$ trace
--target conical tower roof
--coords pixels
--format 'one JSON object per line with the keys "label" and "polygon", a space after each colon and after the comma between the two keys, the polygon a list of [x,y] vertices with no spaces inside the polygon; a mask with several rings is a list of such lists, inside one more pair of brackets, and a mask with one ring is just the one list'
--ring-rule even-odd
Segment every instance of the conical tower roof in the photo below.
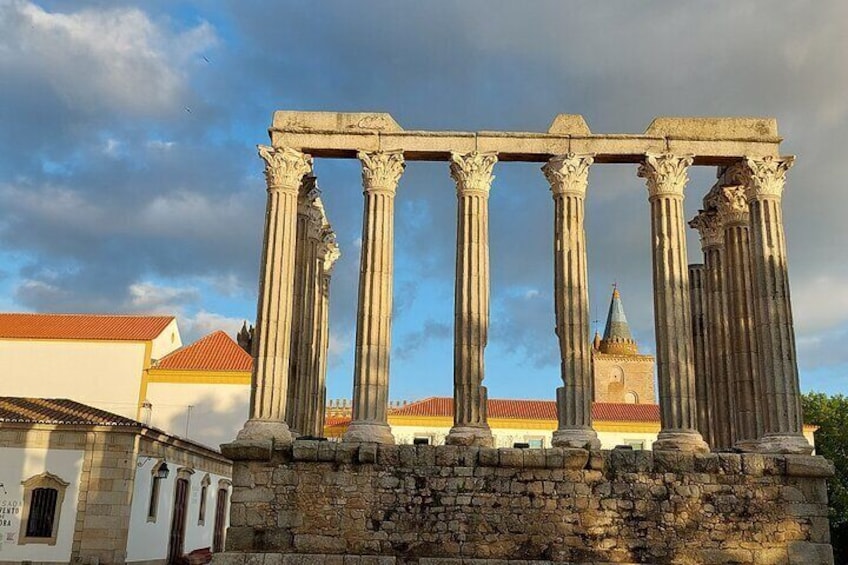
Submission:
{"label": "conical tower roof", "polygon": [[600,352],[605,353],[632,355],[638,353],[637,345],[633,339],[629,327],[625,314],[620,294],[616,284],[614,286],[607,319],[603,337],[600,346]]}

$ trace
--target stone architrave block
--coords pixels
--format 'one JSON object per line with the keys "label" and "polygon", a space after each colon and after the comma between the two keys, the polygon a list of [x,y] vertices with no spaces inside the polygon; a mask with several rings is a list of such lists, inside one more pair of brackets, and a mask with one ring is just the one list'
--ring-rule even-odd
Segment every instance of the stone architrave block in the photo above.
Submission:
{"label": "stone architrave block", "polygon": [[546,462],[545,453],[543,449],[524,449],[523,467],[528,468],[545,468]]}
{"label": "stone architrave block", "polygon": [[789,565],[834,565],[834,560],[832,547],[828,544],[819,544],[808,542],[797,541],[790,543],[788,550]]}
{"label": "stone architrave block", "polygon": [[524,450],[517,448],[499,448],[499,466],[504,467],[523,467],[524,461]]}
{"label": "stone architrave block", "polygon": [[240,440],[229,443],[220,445],[222,454],[227,458],[233,461],[267,461],[271,459],[273,442],[269,440]]}
{"label": "stone architrave block", "polygon": [[720,472],[722,468],[719,455],[714,453],[697,453],[694,458],[694,471],[700,473],[716,474]]}
{"label": "stone architrave block", "polygon": [[563,468],[573,470],[579,470],[588,468],[595,470],[602,470],[604,467],[604,458],[602,453],[598,451],[590,451],[578,448],[563,448]]}
{"label": "stone architrave block", "polygon": [[499,451],[497,448],[481,447],[479,451],[479,463],[481,467],[497,467],[499,464]]}
{"label": "stone architrave block", "polygon": [[377,460],[378,443],[359,443],[358,462],[362,464],[374,464]]}
{"label": "stone architrave block", "polygon": [[318,456],[319,442],[312,440],[296,440],[293,445],[293,459],[296,461],[318,461]]}
{"label": "stone architrave block", "polygon": [[342,442],[337,445],[335,453],[335,462],[342,464],[350,464],[358,461],[359,444],[355,443],[350,443]]}
{"label": "stone architrave block", "polygon": [[835,468],[832,462],[820,456],[792,455],[785,455],[786,469],[786,475],[798,477],[808,477],[829,478],[835,475]]}
{"label": "stone architrave block", "polygon": [[461,466],[468,467],[477,467],[480,448],[479,446],[462,446],[459,452],[457,465]]}
{"label": "stone architrave block", "polygon": [[318,447],[318,461],[325,462],[332,462],[336,460],[336,454],[339,444],[335,442],[326,441],[324,442],[319,442]]}
{"label": "stone architrave block", "polygon": [[378,444],[377,459],[377,463],[380,465],[390,466],[394,467],[398,466],[400,462],[399,455],[399,446],[390,444]]}
{"label": "stone architrave block", "polygon": [[406,468],[413,468],[416,464],[416,445],[399,445],[398,448],[399,466]]}
{"label": "stone architrave block", "polygon": [[545,467],[549,469],[561,469],[564,465],[564,461],[563,448],[559,447],[553,447],[544,449],[545,461]]}
{"label": "stone architrave block", "polygon": [[438,466],[457,466],[459,463],[460,446],[452,445],[437,446],[435,457],[435,464]]}

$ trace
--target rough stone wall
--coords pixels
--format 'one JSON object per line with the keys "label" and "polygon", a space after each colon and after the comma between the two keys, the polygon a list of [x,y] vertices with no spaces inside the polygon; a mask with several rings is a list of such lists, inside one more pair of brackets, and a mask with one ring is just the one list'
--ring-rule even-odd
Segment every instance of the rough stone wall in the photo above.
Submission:
{"label": "rough stone wall", "polygon": [[[652,404],[657,402],[654,384],[654,357],[645,355],[636,355],[630,356],[605,354],[594,351],[593,356],[594,402],[622,403],[626,401],[625,394],[630,390],[637,394],[639,403],[646,404]],[[614,382],[613,372],[618,373],[617,368],[623,373],[623,383]]]}
{"label": "rough stone wall", "polygon": [[475,559],[589,563],[715,564],[726,563],[775,565],[832,563],[827,514],[826,477],[833,473],[832,465],[821,457],[723,454],[689,455],[666,452],[618,450],[592,453],[575,449],[494,449],[452,446],[385,446],[296,441],[294,447],[270,453],[247,449],[224,452],[234,458],[234,490],[226,553],[216,558],[216,563],[288,563],[295,553],[299,563],[341,563],[340,556],[368,556],[375,563],[470,563]]}

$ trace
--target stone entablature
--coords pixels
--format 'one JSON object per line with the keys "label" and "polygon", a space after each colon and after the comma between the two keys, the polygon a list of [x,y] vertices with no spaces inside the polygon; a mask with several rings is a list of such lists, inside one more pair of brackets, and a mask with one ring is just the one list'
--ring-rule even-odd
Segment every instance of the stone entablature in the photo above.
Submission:
{"label": "stone entablature", "polygon": [[694,155],[694,165],[724,165],[748,155],[778,155],[779,138],[776,120],[768,118],[691,118],[659,117],[652,122],[643,134],[593,134],[580,115],[558,114],[546,132],[517,132],[495,131],[466,132],[450,131],[406,131],[387,113],[355,113],[276,111],[269,131],[273,146],[296,148],[314,157],[354,158],[359,151],[381,151],[402,150],[407,161],[424,160],[447,161],[451,153],[496,152],[500,161],[521,161],[544,162],[554,155],[577,154],[594,154],[595,163],[641,163],[647,153],[669,152],[681,155]]}
{"label": "stone entablature", "polygon": [[282,554],[297,554],[304,563],[332,563],[341,556],[396,563],[426,563],[428,559],[459,559],[538,560],[563,563],[761,563],[812,564],[831,563],[827,514],[826,478],[833,474],[832,464],[819,457],[799,455],[705,454],[620,450],[592,452],[580,449],[499,449],[469,446],[409,446],[297,441],[292,446],[266,453],[265,461],[246,451],[228,453],[235,458],[251,458],[235,462],[233,503],[227,553],[215,558],[217,563],[253,563],[257,554],[267,554],[271,564],[285,562]]}

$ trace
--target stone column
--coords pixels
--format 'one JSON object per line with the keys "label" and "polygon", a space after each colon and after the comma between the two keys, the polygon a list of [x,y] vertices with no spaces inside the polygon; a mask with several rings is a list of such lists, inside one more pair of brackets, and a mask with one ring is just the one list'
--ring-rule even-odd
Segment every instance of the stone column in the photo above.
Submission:
{"label": "stone column", "polygon": [[716,449],[729,449],[735,444],[735,405],[734,388],[732,384],[732,371],[731,350],[728,331],[724,275],[724,238],[720,220],[715,209],[708,211],[702,211],[688,224],[699,231],[704,258],[704,282],[705,302],[704,319],[706,326],[706,346],[708,371],[713,392],[713,402],[708,409],[713,420],[713,433],[711,445]]}
{"label": "stone column", "polygon": [[315,408],[314,427],[312,434],[316,436],[323,436],[326,404],[326,379],[328,363],[329,331],[329,291],[332,272],[335,263],[340,256],[339,246],[336,242],[335,234],[330,228],[324,231],[319,249],[320,275],[319,300],[318,316],[320,331],[318,346],[316,370],[317,382],[315,389],[316,398],[313,404]]}
{"label": "stone column", "polygon": [[688,179],[687,170],[692,162],[692,156],[679,156],[667,153],[653,154],[648,153],[638,170],[638,175],[646,179],[651,210],[651,222],[656,350],[661,418],[661,430],[653,446],[653,450],[672,450],[696,452],[708,452],[709,448],[698,431],[695,391],[688,281],[686,242],[683,214],[684,187]]}
{"label": "stone column", "polygon": [[762,452],[810,454],[813,448],[802,434],[802,417],[794,331],[789,288],[786,247],[781,204],[786,172],[794,162],[794,157],[768,157],[760,159],[746,158],[743,178],[750,212],[750,248],[753,278],[753,298],[761,376],[765,398],[764,435],[758,443],[757,449]]}
{"label": "stone column", "polygon": [[395,443],[387,419],[392,302],[394,201],[397,185],[404,169],[404,159],[401,151],[358,153],[361,161],[365,200],[361,252],[353,396],[352,421],[344,437],[344,441]]}
{"label": "stone column", "polygon": [[496,154],[472,152],[468,154],[451,153],[450,173],[456,183],[458,203],[457,212],[457,237],[454,335],[454,425],[445,440],[447,444],[491,446],[493,439],[487,421],[487,392],[482,384],[484,377],[484,351],[487,341],[489,310],[488,196],[493,178],[492,170],[497,160]]}
{"label": "stone column", "polygon": [[301,271],[305,279],[304,288],[304,307],[301,313],[301,322],[300,329],[302,333],[298,354],[298,389],[297,393],[298,405],[296,412],[296,429],[306,435],[314,435],[318,380],[318,358],[321,335],[320,305],[321,295],[322,261],[319,256],[322,236],[328,225],[322,202],[316,189],[314,198],[308,203],[307,244],[307,251],[305,255],[305,268]]}
{"label": "stone column", "polygon": [[288,371],[290,358],[290,336],[292,324],[292,304],[296,231],[297,199],[303,176],[311,171],[312,161],[310,156],[293,149],[259,146],[259,154],[264,161],[268,193],[254,347],[254,364],[251,382],[250,418],[237,436],[237,441],[272,440],[278,443],[291,443],[291,434],[285,421]]}
{"label": "stone column", "polygon": [[320,193],[316,178],[312,174],[304,177],[298,199],[294,270],[295,270],[292,305],[293,329],[291,333],[290,358],[287,393],[286,414],[286,421],[294,435],[309,434],[304,428],[305,406],[304,392],[309,386],[312,340],[312,320],[314,312],[314,285],[318,232],[321,227],[319,218],[316,218],[315,205]]}
{"label": "stone column", "polygon": [[561,356],[561,377],[564,385],[557,388],[558,429],[553,434],[552,442],[553,446],[600,449],[600,442],[592,426],[592,384],[589,315],[586,239],[584,225],[584,208],[589,169],[594,159],[593,155],[568,154],[551,158],[542,169],[551,187],[554,203],[554,287],[556,328]]}
{"label": "stone column", "polygon": [[711,412],[712,400],[711,381],[709,370],[705,313],[706,309],[705,288],[705,268],[703,264],[689,264],[689,293],[692,322],[692,337],[698,429],[707,443],[714,447],[712,439],[712,423]]}
{"label": "stone column", "polygon": [[758,356],[753,310],[749,226],[749,213],[743,186],[723,186],[720,191],[717,203],[720,220],[724,233],[724,274],[727,302],[728,336],[732,354],[732,384],[734,403],[735,447],[744,450],[752,450],[764,431],[762,418],[761,385],[759,377]]}

